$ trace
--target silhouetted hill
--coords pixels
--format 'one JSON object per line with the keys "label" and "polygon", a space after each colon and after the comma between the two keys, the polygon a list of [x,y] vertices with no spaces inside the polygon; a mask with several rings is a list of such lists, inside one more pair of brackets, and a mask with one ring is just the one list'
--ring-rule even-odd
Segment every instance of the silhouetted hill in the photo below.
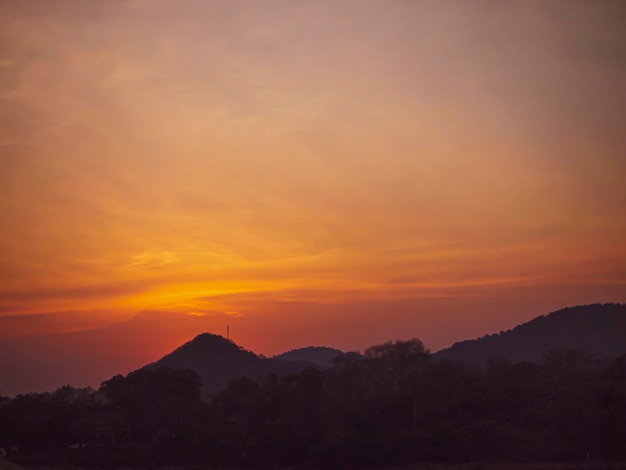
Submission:
{"label": "silhouetted hill", "polygon": [[204,368],[214,365],[222,366],[227,364],[235,366],[254,364],[258,363],[263,360],[251,351],[248,351],[222,336],[204,333],[197,336],[191,341],[184,344],[171,353],[165,356],[156,363],[166,365],[175,368],[179,368],[183,366],[194,368]]}
{"label": "silhouetted hill", "polygon": [[277,355],[272,358],[275,359],[286,362],[307,362],[322,367],[331,367],[336,359],[344,355],[345,353],[337,349],[327,347],[311,346],[292,350]]}
{"label": "silhouetted hill", "polygon": [[210,394],[214,394],[224,388],[230,380],[244,376],[253,376],[262,375],[266,369],[264,359],[226,339],[221,336],[203,333],[173,351],[154,363],[145,367],[150,368],[165,366],[177,369],[194,369],[202,379],[205,391]]}
{"label": "silhouetted hill", "polygon": [[458,342],[449,348],[436,352],[436,358],[460,359],[481,365],[491,356],[503,356],[514,362],[527,361],[539,361],[543,353],[549,350],[559,348],[569,348],[585,350],[597,357],[616,357],[626,352],[626,304],[616,304],[596,304],[566,308],[537,318],[506,331],[476,339]]}
{"label": "silhouetted hill", "polygon": [[316,364],[304,361],[284,361],[261,357],[250,351],[221,336],[207,333],[203,333],[178,348],[157,361],[144,367],[149,368],[168,367],[176,369],[192,369],[196,371],[202,380],[205,393],[212,396],[220,391],[233,379],[244,377],[255,378],[274,373],[279,375],[298,372],[309,367],[315,367]]}

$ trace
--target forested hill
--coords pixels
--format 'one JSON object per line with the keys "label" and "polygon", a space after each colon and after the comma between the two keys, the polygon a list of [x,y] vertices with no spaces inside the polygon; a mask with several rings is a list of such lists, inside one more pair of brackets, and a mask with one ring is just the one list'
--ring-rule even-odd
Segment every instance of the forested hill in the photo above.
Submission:
{"label": "forested hill", "polygon": [[[197,373],[202,381],[205,394],[209,396],[213,396],[224,388],[231,380],[243,377],[256,378],[271,374],[283,374],[299,372],[309,367],[330,367],[332,360],[325,362],[331,355],[336,356],[344,354],[340,351],[329,348],[305,348],[301,350],[296,350],[276,358],[265,358],[243,348],[232,341],[221,336],[204,332],[152,364],[144,366],[148,369],[156,369],[162,367],[168,367],[174,369],[192,369]],[[303,351],[302,355],[297,351]]]}
{"label": "forested hill", "polygon": [[437,352],[436,358],[459,359],[481,365],[491,356],[503,356],[514,362],[529,361],[539,361],[545,352],[552,349],[563,348],[586,350],[593,356],[600,357],[608,356],[613,357],[626,353],[626,304],[596,304],[566,308],[539,317],[506,331],[476,339],[459,342],[449,348]]}
{"label": "forested hill", "polygon": [[230,380],[244,376],[256,377],[269,372],[264,359],[251,352],[244,349],[233,342],[220,336],[207,333],[203,333],[178,348],[156,362],[145,366],[150,369],[166,366],[175,369],[191,369],[197,372],[202,380],[205,391],[211,395],[223,389]]}

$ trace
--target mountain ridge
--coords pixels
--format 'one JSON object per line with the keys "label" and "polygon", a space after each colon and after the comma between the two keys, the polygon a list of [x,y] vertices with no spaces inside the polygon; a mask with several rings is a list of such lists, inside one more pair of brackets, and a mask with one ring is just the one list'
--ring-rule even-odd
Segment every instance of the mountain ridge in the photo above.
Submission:
{"label": "mountain ridge", "polygon": [[[584,350],[597,357],[609,356],[616,357],[626,352],[626,304],[614,303],[599,303],[564,308],[547,314],[538,316],[509,330],[458,342],[431,355],[436,360],[461,360],[483,366],[488,358],[499,355],[513,362],[531,361],[536,362],[541,360],[543,354],[553,349],[564,348]],[[202,380],[206,394],[213,395],[223,389],[231,380],[243,377],[258,378],[272,374],[281,375],[300,372],[307,368],[330,368],[338,357],[355,354],[324,346],[310,346],[294,349],[268,358],[254,353],[219,335],[202,333],[144,368],[166,367],[196,370]]]}
{"label": "mountain ridge", "polygon": [[536,317],[511,329],[479,338],[461,341],[435,353],[435,357],[442,359],[459,359],[481,365],[491,356],[502,356],[514,362],[528,361],[533,362],[540,361],[543,354],[551,349],[564,348],[585,350],[597,357],[609,356],[616,357],[626,352],[626,304],[614,303],[598,303],[568,307]]}

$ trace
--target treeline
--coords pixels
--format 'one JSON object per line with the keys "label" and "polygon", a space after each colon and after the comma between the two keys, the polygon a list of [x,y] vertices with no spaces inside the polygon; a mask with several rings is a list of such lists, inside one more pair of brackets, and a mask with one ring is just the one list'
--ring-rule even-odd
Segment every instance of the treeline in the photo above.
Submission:
{"label": "treeline", "polygon": [[435,360],[418,339],[378,345],[366,350],[363,357],[348,356],[327,370],[310,369],[283,377],[272,375],[256,380],[244,378],[233,381],[208,403],[201,398],[202,385],[196,373],[190,370],[144,369],[103,382],[99,390],[62,388],[52,393],[30,394],[0,400],[0,446],[19,446],[21,459],[51,459],[55,463],[100,467],[198,464],[267,466],[306,463],[340,467],[418,462],[607,461],[626,460],[626,355],[612,360],[595,360],[583,351],[562,349],[546,352],[541,363],[513,363],[503,358],[491,357],[482,368],[457,361]]}

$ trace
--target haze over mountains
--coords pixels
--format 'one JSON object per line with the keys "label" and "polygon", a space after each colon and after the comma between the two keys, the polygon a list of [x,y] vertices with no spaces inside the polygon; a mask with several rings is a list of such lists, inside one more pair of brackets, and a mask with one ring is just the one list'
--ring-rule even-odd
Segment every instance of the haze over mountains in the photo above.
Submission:
{"label": "haze over mountains", "polygon": [[[489,357],[496,356],[507,358],[513,362],[529,361],[538,363],[544,353],[550,350],[563,348],[583,350],[596,357],[616,357],[626,352],[626,304],[616,304],[612,303],[570,307],[538,317],[510,330],[476,339],[459,342],[434,354],[435,359],[454,359],[474,363],[482,366]],[[284,374],[298,372],[310,367],[325,368],[331,366],[336,359],[347,354],[354,357],[355,353],[346,353],[333,348],[314,346],[292,350],[270,358],[257,355],[220,336],[203,333],[146,368],[165,366],[182,369],[186,368],[195,370],[203,380],[205,393],[212,395],[224,388],[230,380],[240,377],[260,377],[270,374]]]}

